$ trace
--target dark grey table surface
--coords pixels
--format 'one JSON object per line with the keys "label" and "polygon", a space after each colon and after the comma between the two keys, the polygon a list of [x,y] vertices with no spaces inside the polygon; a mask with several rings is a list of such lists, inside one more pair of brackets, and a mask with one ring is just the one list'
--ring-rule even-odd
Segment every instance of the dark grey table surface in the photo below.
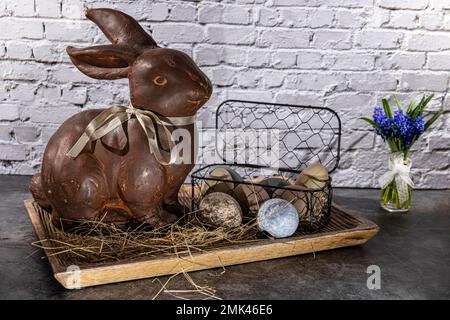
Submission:
{"label": "dark grey table surface", "polygon": [[[413,191],[413,207],[408,214],[390,214],[380,210],[378,202],[379,190],[347,189],[335,189],[335,203],[359,212],[363,216],[377,223],[380,227],[380,232],[364,245],[293,257],[227,267],[225,273],[220,275],[220,270],[192,272],[191,277],[200,285],[208,285],[217,290],[217,296],[226,299],[450,299],[450,191]],[[162,288],[159,283],[150,279],[134,281],[76,290],[66,290],[53,278],[51,270],[46,260],[41,259],[43,252],[34,248],[30,245],[36,238],[23,204],[24,199],[30,198],[27,187],[30,176],[0,176],[0,299],[150,299]],[[367,268],[372,265],[380,266],[381,288],[377,290],[367,288]],[[178,276],[169,283],[169,289],[192,289],[183,276]],[[183,297],[194,299],[204,297],[197,294],[188,294]],[[170,299],[170,295],[162,294],[157,298]],[[164,283],[168,277],[159,278]]]}

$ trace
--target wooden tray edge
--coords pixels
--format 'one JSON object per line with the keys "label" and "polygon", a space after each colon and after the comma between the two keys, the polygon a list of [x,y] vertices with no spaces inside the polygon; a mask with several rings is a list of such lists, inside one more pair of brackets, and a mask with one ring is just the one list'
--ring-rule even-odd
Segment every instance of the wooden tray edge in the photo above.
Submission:
{"label": "wooden tray edge", "polygon": [[360,229],[376,229],[378,233],[379,229],[379,226],[375,223],[373,221],[369,220],[353,210],[347,208],[341,205],[339,205],[333,202],[331,207],[333,207],[348,214],[352,216],[356,219],[362,223],[357,227]]}
{"label": "wooden tray edge", "polygon": [[[23,201],[27,211],[27,212],[33,226],[35,232],[39,240],[42,240],[46,238],[43,226],[40,218],[33,205],[34,201],[33,199],[27,199]],[[58,260],[53,256],[52,256],[50,250],[44,249],[45,254],[48,260],[54,274],[54,277],[61,283],[56,275],[65,270],[60,264]]]}
{"label": "wooden tray edge", "polygon": [[[361,224],[353,229],[305,239],[290,240],[261,245],[216,249],[204,254],[197,254],[192,257],[165,257],[161,259],[146,260],[113,265],[84,268],[79,270],[79,281],[75,282],[78,288],[147,278],[172,274],[195,271],[253,262],[291,256],[363,244],[373,237],[380,230],[376,224],[366,219],[356,215]],[[49,251],[44,249],[45,253],[48,258],[55,277],[62,286],[68,289],[74,289],[74,271],[67,271],[54,256],[51,256]],[[34,208],[32,199],[27,199],[24,203],[29,215],[35,231],[39,239],[45,239],[45,233],[38,214]],[[343,210],[340,206],[336,206],[339,210]]]}

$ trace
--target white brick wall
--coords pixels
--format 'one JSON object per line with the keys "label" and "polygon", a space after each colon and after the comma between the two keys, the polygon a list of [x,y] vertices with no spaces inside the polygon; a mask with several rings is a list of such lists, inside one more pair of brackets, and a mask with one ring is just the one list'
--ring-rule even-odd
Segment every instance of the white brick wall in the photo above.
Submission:
{"label": "white brick wall", "polygon": [[110,7],[122,10],[139,19],[160,44],[183,50],[193,56],[214,82],[215,94],[199,115],[206,126],[214,125],[212,112],[220,101],[233,98],[326,106],[337,110],[343,122],[342,162],[339,170],[334,176],[335,185],[377,187],[376,179],[386,164],[387,152],[383,144],[358,117],[369,114],[380,99],[396,92],[400,99],[408,100],[432,91],[437,95],[431,106],[433,110],[444,110],[445,114],[430,134],[425,135],[412,154],[415,181],[419,188],[450,188],[450,98],[448,94],[450,69],[450,0],[185,0],[0,0],[0,173],[30,174],[38,171],[44,147],[50,136],[67,117],[86,108],[105,107],[113,103],[122,103],[128,99],[127,81],[123,80],[112,82],[93,80],[83,75],[71,65],[65,51],[67,45],[84,46],[107,42],[98,28],[82,16],[85,7]]}

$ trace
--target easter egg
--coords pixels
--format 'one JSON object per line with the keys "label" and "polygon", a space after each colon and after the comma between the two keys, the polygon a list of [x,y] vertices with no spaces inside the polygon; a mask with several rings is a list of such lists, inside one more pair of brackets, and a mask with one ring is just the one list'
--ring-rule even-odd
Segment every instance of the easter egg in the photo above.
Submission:
{"label": "easter egg", "polygon": [[239,226],[242,222],[242,211],[240,205],[233,197],[228,194],[220,192],[213,192],[206,195],[200,202],[198,216],[202,222],[203,222],[214,227],[221,227],[230,228]]}
{"label": "easter egg", "polygon": [[282,187],[290,185],[289,184],[286,179],[280,176],[272,176],[270,177],[264,178],[260,183],[269,195],[271,197],[273,193],[277,188]]}
{"label": "easter egg", "polygon": [[292,185],[295,184],[295,180],[293,180],[287,177],[279,176],[260,176],[256,177],[244,179],[242,180],[251,183],[257,184],[261,184],[264,180],[272,178],[276,178],[274,179],[280,178],[285,181],[288,185]]}
{"label": "easter egg", "polygon": [[239,184],[236,188],[234,193],[236,197],[241,205],[244,211],[252,214],[256,214],[259,209],[261,204],[270,198],[268,194],[264,188],[260,186],[256,185]]}
{"label": "easter egg", "polygon": [[307,194],[303,191],[298,190],[305,188],[301,186],[295,185],[288,188],[290,189],[277,189],[274,193],[272,197],[274,198],[278,198],[286,200],[293,205],[296,209],[299,215],[301,221],[305,219],[308,212],[308,203]]}
{"label": "easter egg", "polygon": [[301,191],[307,189],[307,188],[303,186],[296,185],[289,187],[293,190],[279,189],[274,192],[273,198],[278,198],[286,200],[293,204],[297,211],[299,215],[300,223],[302,225],[309,225],[314,224],[320,221],[324,215],[328,199],[328,194],[324,191],[313,191],[315,192]]}
{"label": "easter egg", "polygon": [[236,181],[238,182],[242,180],[239,174],[229,167],[224,166],[215,167],[209,174],[207,178],[212,178],[217,179],[223,181],[211,180],[206,179],[202,185],[201,190],[202,195],[205,195],[210,192],[222,192],[232,194],[236,184],[232,181]]}
{"label": "easter egg", "polygon": [[309,166],[302,171],[299,175],[296,181],[296,185],[302,185],[309,189],[321,189],[325,187],[329,178],[328,171],[324,166],[318,163],[316,163]]}
{"label": "easter egg", "polygon": [[320,222],[324,216],[328,203],[328,190],[324,191],[316,191],[308,194],[308,200],[310,204],[310,209],[307,216],[302,217],[301,222],[305,224],[314,224]]}
{"label": "easter egg", "polygon": [[295,207],[285,199],[270,199],[263,203],[258,212],[258,225],[261,230],[266,232],[276,238],[281,238],[288,237],[294,234],[298,227],[299,223],[299,216]]}
{"label": "easter egg", "polygon": [[219,171],[219,172],[224,170],[227,171],[231,178],[231,180],[237,181],[241,181],[242,179],[241,177],[235,170],[228,166],[218,166],[217,168],[216,166],[214,170],[212,170],[211,174],[214,174],[214,172]]}

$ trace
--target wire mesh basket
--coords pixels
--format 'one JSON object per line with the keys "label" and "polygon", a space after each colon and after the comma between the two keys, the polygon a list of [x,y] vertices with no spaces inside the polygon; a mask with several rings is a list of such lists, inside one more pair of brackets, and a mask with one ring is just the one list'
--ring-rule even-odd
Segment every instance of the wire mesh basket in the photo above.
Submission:
{"label": "wire mesh basket", "polygon": [[338,167],[340,156],[340,147],[341,125],[338,115],[332,110],[327,108],[234,100],[227,100],[217,108],[216,115],[214,162],[200,167],[191,174],[192,192],[192,209],[198,209],[202,198],[209,193],[215,191],[223,192],[233,196],[241,206],[244,219],[254,219],[263,202],[272,198],[282,198],[293,204],[299,213],[299,229],[312,231],[317,230],[328,222],[330,214],[332,195],[331,177],[317,181],[313,189],[295,183],[303,169],[315,163],[321,163],[331,173]]}

